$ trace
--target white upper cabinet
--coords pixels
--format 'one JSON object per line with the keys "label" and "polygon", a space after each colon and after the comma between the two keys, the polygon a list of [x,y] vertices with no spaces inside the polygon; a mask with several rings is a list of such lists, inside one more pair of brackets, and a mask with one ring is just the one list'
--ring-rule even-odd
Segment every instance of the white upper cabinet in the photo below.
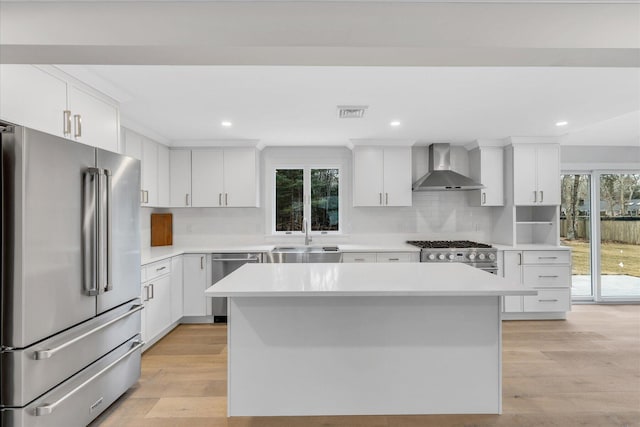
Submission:
{"label": "white upper cabinet", "polygon": [[219,149],[211,150],[192,150],[192,168],[191,172],[192,180],[192,195],[193,199],[192,206],[197,207],[213,207],[224,206],[223,193],[223,150]]}
{"label": "white upper cabinet", "polygon": [[124,153],[141,161],[141,206],[168,206],[169,202],[169,152],[168,148],[161,144],[155,142],[128,129],[124,129],[123,133],[124,145]]}
{"label": "white upper cabinet", "polygon": [[170,206],[175,207],[184,207],[191,206],[191,196],[192,182],[191,171],[192,167],[191,163],[192,155],[191,150],[169,150],[170,164],[169,163],[170,171]]}
{"label": "white upper cabinet", "polygon": [[0,65],[0,119],[17,124],[33,128],[44,132],[66,138],[65,129],[64,112],[67,108],[66,92],[67,88],[66,82],[31,65]]}
{"label": "white upper cabinet", "polygon": [[51,73],[33,65],[22,65],[6,64],[0,66],[0,118],[9,122],[33,128],[45,132],[115,152],[119,152],[119,119],[117,105],[106,98],[94,95],[88,87],[65,79],[60,71],[55,72],[53,68]]}
{"label": "white upper cabinet", "polygon": [[513,195],[514,205],[519,206],[546,205],[560,205],[560,157],[559,144],[517,144],[509,148],[513,158]]}
{"label": "white upper cabinet", "polygon": [[363,146],[354,148],[353,153],[353,206],[411,206],[412,202],[411,175],[411,147],[389,147]]}
{"label": "white upper cabinet", "polygon": [[159,143],[157,147],[158,149],[158,206],[166,207],[170,205],[170,170],[169,148]]}
{"label": "white upper cabinet", "polygon": [[504,206],[504,169],[503,165],[504,157],[504,151],[502,147],[492,147],[479,147],[474,149],[469,152],[470,167],[470,177],[476,181],[484,185],[484,189],[471,191],[470,193],[472,204],[476,206]]}
{"label": "white upper cabinet", "polygon": [[258,163],[257,150],[253,148],[220,148],[214,149],[173,150],[171,156],[171,206],[218,207],[255,207],[259,206],[258,195]]}
{"label": "white upper cabinet", "polygon": [[74,85],[68,85],[68,109],[70,113],[72,125],[72,136],[74,140],[110,151],[118,152],[118,137],[119,131],[118,112],[117,108],[95,97],[79,88]]}

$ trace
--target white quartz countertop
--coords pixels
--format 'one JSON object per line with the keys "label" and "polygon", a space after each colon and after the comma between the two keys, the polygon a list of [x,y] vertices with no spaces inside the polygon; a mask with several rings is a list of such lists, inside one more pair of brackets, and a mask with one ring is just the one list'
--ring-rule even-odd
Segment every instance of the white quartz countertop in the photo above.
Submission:
{"label": "white quartz countertop", "polygon": [[[193,246],[168,246],[145,248],[141,250],[141,265],[148,264],[172,257],[190,253],[235,253],[258,252],[269,252],[277,246],[303,246],[299,244],[278,243],[276,244],[248,245],[229,244]],[[322,244],[318,243],[310,246],[338,246],[341,252],[420,252],[419,248],[405,243],[372,245],[358,244],[336,244],[326,243]]]}
{"label": "white quartz countertop", "polygon": [[493,247],[499,250],[513,250],[517,251],[522,250],[546,250],[544,251],[553,250],[570,250],[571,248],[566,246],[558,245],[533,244],[521,244],[513,246],[507,245],[496,244],[492,244]]}
{"label": "white quartz countertop", "polygon": [[393,263],[367,264],[348,263],[302,264],[246,264],[206,290],[205,295],[211,297],[245,297],[294,296],[484,296],[517,295],[537,295],[537,291],[464,264]]}

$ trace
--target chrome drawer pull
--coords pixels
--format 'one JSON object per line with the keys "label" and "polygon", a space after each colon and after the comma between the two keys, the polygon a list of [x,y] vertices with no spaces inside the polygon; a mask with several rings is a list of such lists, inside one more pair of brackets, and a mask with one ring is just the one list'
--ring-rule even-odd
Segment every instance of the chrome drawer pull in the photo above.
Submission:
{"label": "chrome drawer pull", "polygon": [[557,278],[560,276],[556,275],[540,275],[537,277],[542,278]]}
{"label": "chrome drawer pull", "polygon": [[96,328],[58,346],[51,349],[41,350],[34,352],[34,356],[35,360],[41,360],[51,358],[54,354],[67,347],[74,344],[95,333],[117,322],[122,319],[131,315],[143,309],[143,305],[134,305],[131,310],[101,325]]}
{"label": "chrome drawer pull", "polygon": [[96,379],[104,374],[134,352],[142,347],[145,343],[141,341],[134,341],[134,347],[133,347],[123,355],[79,385],[54,403],[42,405],[35,408],[35,415],[37,416],[50,415],[55,409],[58,406],[81,389]]}
{"label": "chrome drawer pull", "polygon": [[260,261],[258,257],[251,257],[249,258],[237,258],[217,259],[212,259],[213,262],[243,262],[241,261],[250,262],[256,262]]}
{"label": "chrome drawer pull", "polygon": [[355,258],[354,261],[359,262],[363,262],[366,260],[363,258]]}
{"label": "chrome drawer pull", "polygon": [[165,269],[167,268],[166,266],[162,266],[162,267],[156,269],[156,271],[160,271]]}
{"label": "chrome drawer pull", "polygon": [[390,258],[387,260],[392,261],[399,261],[399,258]]}
{"label": "chrome drawer pull", "polygon": [[555,256],[548,256],[544,257],[539,257],[537,258],[541,260],[544,259],[556,259],[559,257]]}
{"label": "chrome drawer pull", "polygon": [[539,302],[558,302],[558,299],[538,299]]}

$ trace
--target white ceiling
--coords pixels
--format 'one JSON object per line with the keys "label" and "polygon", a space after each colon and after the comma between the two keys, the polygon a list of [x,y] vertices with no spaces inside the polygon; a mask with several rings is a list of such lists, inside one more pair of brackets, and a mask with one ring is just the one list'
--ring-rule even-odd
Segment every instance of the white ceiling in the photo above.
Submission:
{"label": "white ceiling", "polygon": [[[381,139],[410,140],[419,142],[446,141],[463,144],[479,139],[504,138],[510,136],[564,136],[563,143],[577,145],[640,145],[640,70],[635,68],[489,67],[346,67],[254,66],[60,66],[64,70],[84,80],[121,102],[122,123],[149,130],[171,145],[198,145],[223,140],[258,140],[265,145],[344,145],[353,139]],[[364,119],[337,119],[336,105],[369,105]],[[559,120],[568,120],[569,125],[561,128],[554,125]],[[219,124],[225,119],[234,125],[226,129]],[[392,120],[401,121],[400,127],[388,126]]]}

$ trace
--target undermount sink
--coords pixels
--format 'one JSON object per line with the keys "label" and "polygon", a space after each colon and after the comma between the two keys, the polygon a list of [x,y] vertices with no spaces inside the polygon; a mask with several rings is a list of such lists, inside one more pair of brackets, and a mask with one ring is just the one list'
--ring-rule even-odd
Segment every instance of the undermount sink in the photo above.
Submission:
{"label": "undermount sink", "polygon": [[341,262],[342,258],[342,254],[337,246],[276,246],[267,256],[267,263],[322,263]]}

